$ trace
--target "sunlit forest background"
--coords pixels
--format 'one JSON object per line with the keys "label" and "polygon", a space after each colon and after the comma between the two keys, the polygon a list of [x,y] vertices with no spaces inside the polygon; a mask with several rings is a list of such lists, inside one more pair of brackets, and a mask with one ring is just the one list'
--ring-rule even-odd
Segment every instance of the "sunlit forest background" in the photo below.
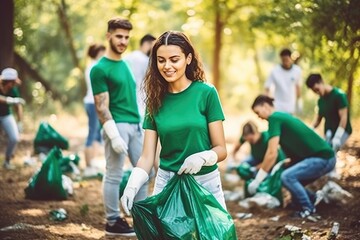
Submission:
{"label": "sunlit forest background", "polygon": [[[76,112],[82,104],[82,99],[85,93],[84,70],[87,63],[86,52],[89,45],[96,42],[106,44],[105,37],[107,22],[113,15],[128,18],[134,26],[129,47],[127,53],[137,48],[141,37],[148,32],[156,36],[170,29],[183,31],[189,36],[200,54],[206,69],[208,81],[212,83],[218,88],[225,110],[232,113],[239,113],[250,110],[250,106],[255,96],[264,91],[263,85],[272,68],[279,62],[279,52],[284,46],[293,50],[293,57],[303,70],[303,82],[312,71],[321,73],[326,82],[343,89],[348,95],[353,116],[358,116],[360,112],[360,69],[359,65],[360,53],[360,0],[338,0],[334,1],[314,0],[254,0],[116,0],[103,1],[85,0],[2,0],[0,9],[2,34],[11,31],[8,37],[2,39],[0,48],[1,56],[0,67],[13,66],[18,69],[23,82],[21,92],[27,103],[26,112],[34,117],[40,114],[51,114],[60,110]],[[312,117],[317,96],[303,85],[304,117]]]}

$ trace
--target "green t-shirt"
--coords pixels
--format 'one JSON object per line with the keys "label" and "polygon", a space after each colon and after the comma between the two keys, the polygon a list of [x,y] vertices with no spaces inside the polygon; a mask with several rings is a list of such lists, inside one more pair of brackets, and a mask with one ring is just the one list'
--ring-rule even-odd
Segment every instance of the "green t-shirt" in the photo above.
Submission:
{"label": "green t-shirt", "polygon": [[280,144],[282,148],[286,155],[296,162],[311,157],[316,157],[328,159],[334,157],[334,152],[331,148],[329,144],[324,141],[320,136],[311,129],[305,125],[302,121],[295,117],[289,114],[280,112],[275,112],[268,118],[269,126],[269,138],[280,136]]}
{"label": "green t-shirt", "polygon": [[[10,114],[11,114],[11,109],[9,104],[0,102],[0,116],[6,116]],[[13,87],[13,88],[8,91],[10,92],[4,93],[0,92],[0,96],[1,95],[8,97],[18,97],[20,96],[19,91],[17,87]]]}
{"label": "green t-shirt", "polygon": [[[216,90],[212,85],[194,80],[187,89],[179,93],[170,93],[166,94],[163,100],[162,105],[157,113],[151,118],[147,113],[144,121],[143,128],[157,131],[162,148],[160,154],[160,168],[168,171],[177,172],[187,157],[192,154],[212,149],[209,133],[208,124],[215,121],[224,120],[224,116],[219,98]],[[202,175],[211,172],[217,168],[217,163],[213,166],[204,166],[197,175]]]}
{"label": "green t-shirt", "polygon": [[[345,93],[340,89],[334,87],[330,93],[324,96],[320,97],[318,101],[319,115],[320,116],[325,118],[325,125],[324,132],[330,129],[333,137],[339,125],[340,119],[338,111],[343,108],[349,108],[347,97]],[[350,121],[350,113],[349,109],[348,110],[348,116],[346,125],[345,129],[348,134],[352,134],[352,129]]]}
{"label": "green t-shirt", "polygon": [[[264,158],[268,145],[269,137],[269,133],[266,131],[262,132],[261,131],[261,136],[259,140],[254,144],[250,144],[251,148],[251,154],[255,160],[259,161],[257,162],[262,162]],[[278,156],[276,162],[278,162],[286,158],[286,157],[284,153],[280,147],[278,150]],[[241,144],[245,143],[246,141],[242,136],[239,141],[240,141]]]}
{"label": "green t-shirt", "polygon": [[116,123],[122,122],[129,123],[139,123],[140,121],[136,99],[136,84],[133,76],[126,62],[122,60],[116,61],[103,57],[98,62],[91,70],[90,75],[91,83],[94,96],[95,95],[105,92],[109,92],[109,108],[113,118]]}

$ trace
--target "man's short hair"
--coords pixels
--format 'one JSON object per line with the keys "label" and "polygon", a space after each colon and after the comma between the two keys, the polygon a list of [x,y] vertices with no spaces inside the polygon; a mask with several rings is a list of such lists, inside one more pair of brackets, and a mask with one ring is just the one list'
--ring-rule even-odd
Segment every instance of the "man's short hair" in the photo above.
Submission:
{"label": "man's short hair", "polygon": [[313,88],[315,84],[322,83],[323,83],[323,82],[322,78],[320,74],[310,74],[306,81],[306,84],[308,88]]}
{"label": "man's short hair", "polygon": [[111,32],[117,29],[122,29],[129,30],[129,32],[133,28],[131,23],[126,19],[118,18],[120,17],[116,17],[111,19],[108,21],[108,32]]}
{"label": "man's short hair", "polygon": [[140,41],[140,46],[144,44],[143,43],[147,42],[151,42],[156,40],[156,39],[153,35],[149,34],[147,34],[143,36]]}
{"label": "man's short hair", "polygon": [[292,52],[288,49],[287,48],[282,50],[281,49],[280,56],[281,57],[287,56],[291,57]]}

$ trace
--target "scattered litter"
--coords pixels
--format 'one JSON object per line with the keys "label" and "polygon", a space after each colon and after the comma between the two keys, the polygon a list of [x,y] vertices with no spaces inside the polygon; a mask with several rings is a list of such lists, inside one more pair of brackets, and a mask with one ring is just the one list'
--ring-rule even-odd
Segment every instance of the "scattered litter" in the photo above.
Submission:
{"label": "scattered litter", "polygon": [[278,240],[290,240],[294,239],[303,240],[311,240],[310,236],[309,236],[305,233],[308,231],[303,230],[300,228],[296,226],[290,225],[285,225],[285,229]]}
{"label": "scattered litter", "polygon": [[332,226],[331,231],[330,231],[327,239],[330,240],[335,240],[338,234],[339,230],[339,224],[338,222],[334,222]]}
{"label": "scattered litter", "polygon": [[234,191],[225,190],[224,193],[224,197],[226,201],[236,201],[244,198],[244,192],[242,188],[241,189],[237,188],[238,189],[234,189]]}
{"label": "scattered litter", "polygon": [[339,185],[336,183],[332,181],[328,181],[320,191],[321,191],[323,195],[323,199],[325,203],[336,202],[334,203],[339,202],[343,204],[346,204],[349,198],[353,198],[353,195],[349,192],[345,190]]}
{"label": "scattered litter", "polygon": [[0,231],[15,231],[29,229],[33,228],[36,229],[43,229],[46,227],[44,226],[40,226],[24,223],[18,223],[14,224],[14,225],[1,228]]}
{"label": "scattered litter", "polygon": [[239,183],[240,179],[239,175],[237,174],[230,173],[226,173],[224,176],[225,181],[229,182],[230,183]]}
{"label": "scattered litter", "polygon": [[87,231],[91,229],[91,227],[87,226],[87,225],[83,223],[82,222],[81,227],[83,231]]}
{"label": "scattered litter", "polygon": [[241,213],[236,213],[235,216],[239,219],[247,219],[252,217],[254,215],[251,213],[245,213],[239,212]]}
{"label": "scattered litter", "polygon": [[243,200],[240,201],[239,204],[242,207],[248,209],[252,207],[258,206],[261,207],[272,208],[279,207],[280,205],[280,201],[276,198],[267,193],[262,192],[260,193],[256,193],[253,197],[247,198]]}
{"label": "scattered litter", "polygon": [[62,221],[66,219],[67,217],[67,213],[65,209],[61,208],[58,209],[50,211],[50,219],[56,221]]}
{"label": "scattered litter", "polygon": [[74,191],[73,190],[73,181],[67,176],[66,175],[62,175],[62,185],[64,189],[68,194],[69,195],[73,195]]}
{"label": "scattered litter", "polygon": [[280,217],[281,216],[277,215],[268,219],[270,219],[270,220],[275,222],[279,221]]}

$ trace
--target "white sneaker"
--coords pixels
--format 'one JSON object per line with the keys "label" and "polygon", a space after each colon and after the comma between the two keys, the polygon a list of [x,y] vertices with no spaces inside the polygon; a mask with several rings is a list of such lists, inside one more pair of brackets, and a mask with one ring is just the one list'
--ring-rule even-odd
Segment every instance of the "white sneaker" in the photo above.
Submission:
{"label": "white sneaker", "polygon": [[14,170],[15,168],[15,166],[9,162],[7,161],[5,161],[3,165],[3,169],[4,168],[8,170]]}
{"label": "white sneaker", "polygon": [[86,178],[95,177],[97,176],[99,171],[96,168],[92,167],[86,167],[84,170],[82,175]]}

